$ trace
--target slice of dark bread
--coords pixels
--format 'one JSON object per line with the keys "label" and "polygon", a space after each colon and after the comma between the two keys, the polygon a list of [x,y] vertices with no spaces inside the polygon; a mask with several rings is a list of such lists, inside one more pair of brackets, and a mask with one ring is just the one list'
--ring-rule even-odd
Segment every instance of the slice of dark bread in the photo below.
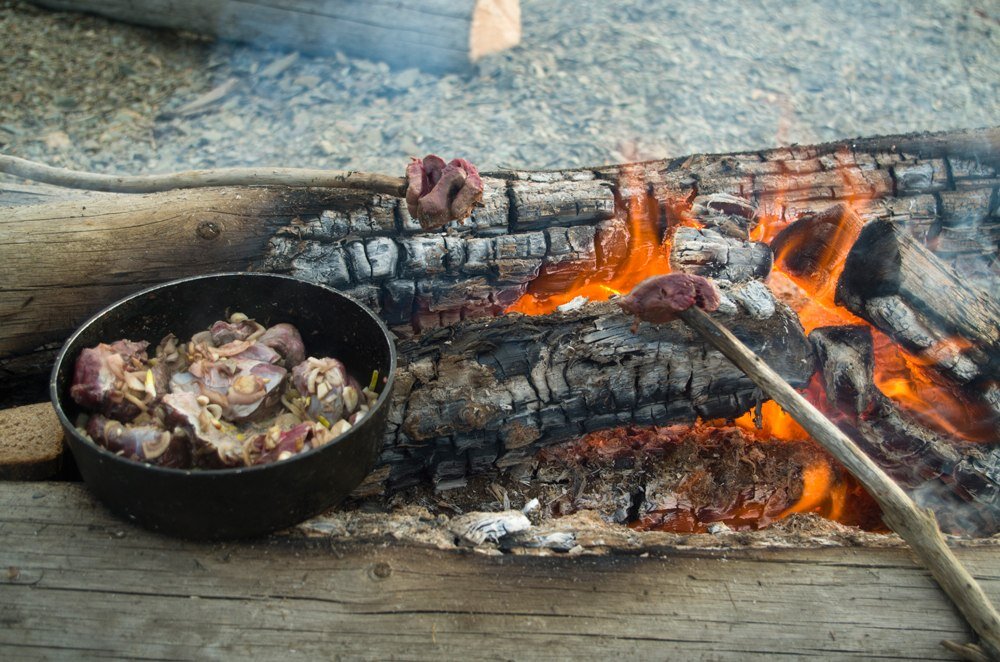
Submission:
{"label": "slice of dark bread", "polygon": [[0,480],[42,480],[56,475],[60,469],[63,450],[63,431],[51,404],[47,402],[0,410]]}

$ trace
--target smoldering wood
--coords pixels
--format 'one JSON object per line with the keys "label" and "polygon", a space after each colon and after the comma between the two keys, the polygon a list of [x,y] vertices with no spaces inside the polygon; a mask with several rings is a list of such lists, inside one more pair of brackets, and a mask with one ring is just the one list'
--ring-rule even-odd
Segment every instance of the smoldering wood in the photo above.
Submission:
{"label": "smoldering wood", "polygon": [[841,263],[860,232],[864,222],[854,211],[844,204],[836,204],[819,212],[806,214],[781,231],[770,244],[776,259],[789,274],[810,282],[815,290],[829,284],[833,277],[833,268]]}
{"label": "smoldering wood", "polygon": [[[255,543],[200,544],[164,538],[115,519],[77,483],[32,484],[0,484],[0,524],[4,532],[4,571],[0,578],[0,656],[20,657],[28,647],[41,656],[89,655],[95,650],[122,657],[192,658],[205,655],[206,643],[225,656],[253,649],[258,656],[287,656],[290,648],[306,656],[409,657],[431,649],[427,656],[462,659],[495,656],[662,657],[666,646],[679,657],[731,660],[771,660],[775,650],[798,656],[848,657],[859,654],[919,660],[945,658],[940,639],[967,640],[971,632],[895,536],[875,536],[795,517],[765,532],[690,536],[636,532],[581,513],[473,548],[458,544],[446,525],[419,507],[389,513],[331,512]],[[1000,560],[995,541],[956,542],[955,552],[994,598],[1000,597]],[[371,637],[372,630],[394,635]]]}
{"label": "smoldering wood", "polygon": [[981,292],[971,287],[929,250],[893,222],[874,222],[866,225],[848,254],[842,274],[837,284],[836,301],[884,332],[958,383],[967,384],[979,380],[988,381],[1000,378],[1000,304],[995,293]]}
{"label": "smoldering wood", "polygon": [[723,193],[712,193],[712,194],[696,196],[691,203],[691,214],[705,227],[713,230],[726,237],[745,241],[749,240],[750,229],[756,225],[757,207],[752,201]]}
{"label": "smoldering wood", "polygon": [[[572,312],[533,317],[516,314],[471,320],[427,332],[399,343],[400,366],[382,463],[391,468],[386,483],[392,490],[431,478],[436,483],[459,480],[493,465],[502,468],[529,462],[540,447],[594,430],[625,425],[655,425],[678,421],[736,417],[753,407],[759,395],[752,383],[720,354],[712,350],[679,322],[658,327],[642,323],[633,334],[633,320],[611,303],[593,303]],[[792,382],[803,387],[813,372],[811,350],[792,310],[776,302],[764,286],[753,282],[730,289],[719,316]],[[762,309],[761,301],[770,301],[770,309]]]}
{"label": "smoldering wood", "polygon": [[359,3],[346,0],[257,0],[251,3],[232,0],[172,0],[169,4],[153,0],[33,0],[35,4],[51,9],[82,11],[136,24],[184,30],[271,48],[277,47],[321,54],[332,54],[341,51],[353,56],[385,61],[397,67],[418,67],[432,71],[465,71],[482,55],[501,51],[519,43],[521,34],[519,0],[416,0],[404,4],[380,1]]}
{"label": "smoldering wood", "polygon": [[833,406],[831,414],[840,428],[860,445],[888,473],[907,490],[918,504],[933,510],[943,531],[964,535],[989,536],[1000,531],[1000,444],[972,443],[946,437],[921,425],[878,389],[873,380],[874,354],[871,332],[866,326],[820,327],[808,335],[814,345],[827,399]]}

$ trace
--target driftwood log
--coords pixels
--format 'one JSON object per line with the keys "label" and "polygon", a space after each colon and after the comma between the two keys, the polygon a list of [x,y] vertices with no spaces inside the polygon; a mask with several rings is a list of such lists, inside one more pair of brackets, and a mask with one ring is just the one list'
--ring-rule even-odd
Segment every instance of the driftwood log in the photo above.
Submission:
{"label": "driftwood log", "polygon": [[142,25],[179,29],[257,45],[325,54],[341,51],[353,56],[386,61],[396,67],[418,67],[433,71],[462,71],[484,55],[501,51],[520,43],[521,29],[519,0],[413,0],[403,3],[381,0],[361,2],[346,0],[257,0],[250,2],[235,0],[172,0],[166,3],[156,0],[34,0],[35,4],[51,9],[83,11]]}
{"label": "driftwood log", "polygon": [[[927,136],[894,137],[740,154],[696,156],[644,164],[574,171],[494,173],[485,177],[485,206],[441,233],[424,233],[396,197],[359,191],[246,187],[188,190],[137,196],[93,194],[70,200],[5,208],[0,229],[0,362],[7,401],[43,399],[38,377],[47,371],[55,347],[88,315],[138,286],[188,274],[229,269],[262,269],[292,274],[339,287],[378,309],[402,338],[404,381],[413,386],[405,405],[398,403],[385,455],[385,476],[402,485],[426,473],[448,481],[495,461],[512,461],[564,433],[554,427],[562,420],[573,433],[585,429],[584,418],[603,425],[688,419],[710,411],[718,417],[741,414],[755,397],[750,382],[726,373],[707,392],[697,392],[697,382],[667,391],[632,382],[641,362],[636,356],[654,347],[688,356],[677,367],[720,370],[729,364],[674,328],[661,339],[630,335],[624,321],[594,305],[545,320],[515,316],[492,320],[542,276],[571,280],[580,268],[612,269],[625,251],[631,229],[627,201],[634,192],[646,196],[657,234],[676,229],[671,257],[676,268],[737,280],[759,276],[770,268],[767,250],[749,239],[749,230],[761,217],[788,223],[805,211],[818,212],[864,193],[871,201],[857,213],[866,221],[891,217],[913,235],[941,225],[961,199],[976,227],[992,228],[999,222],[992,205],[1000,150],[998,129]],[[728,322],[754,348],[779,323],[787,334],[787,314],[754,279],[733,287]],[[480,402],[486,391],[472,392],[485,382],[509,408],[471,417],[481,428],[447,417],[471,413],[459,407],[448,369],[469,389],[465,402]],[[569,334],[581,341],[579,363],[557,346],[546,358],[530,344]],[[984,250],[956,253],[951,246],[938,256],[961,271]],[[602,365],[610,393],[597,397],[584,367]],[[801,379],[795,350],[780,371],[794,382]],[[996,279],[994,271],[976,266],[962,277]],[[563,392],[555,366],[576,370]],[[474,357],[458,356],[445,341],[477,351]],[[685,228],[692,214],[705,228]],[[497,339],[493,345],[476,344],[483,336]],[[446,417],[436,422],[425,413]]]}

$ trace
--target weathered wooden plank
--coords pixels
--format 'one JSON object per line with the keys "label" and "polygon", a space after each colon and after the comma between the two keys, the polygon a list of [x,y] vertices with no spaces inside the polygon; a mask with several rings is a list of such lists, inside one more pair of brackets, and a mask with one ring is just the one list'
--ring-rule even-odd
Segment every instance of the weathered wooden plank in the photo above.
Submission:
{"label": "weathered wooden plank", "polygon": [[477,58],[517,45],[521,34],[519,0],[424,0],[399,3],[381,1],[358,3],[345,0],[172,0],[167,3],[151,0],[35,0],[36,4],[49,8],[93,12],[107,17],[144,25],[186,30],[270,48],[277,46],[324,54],[342,51],[355,56],[383,60],[397,66],[408,67],[415,66],[434,71],[467,70]]}
{"label": "weathered wooden plank", "polygon": [[[693,550],[682,546],[655,550],[648,556],[559,554],[546,557],[469,554],[404,545],[356,544],[331,535],[310,541],[288,533],[249,543],[204,544],[165,539],[109,517],[78,485],[0,484],[0,655],[10,659],[101,657],[181,659],[251,655],[255,658],[461,659],[607,657],[719,660],[773,659],[777,656],[838,658],[953,659],[939,644],[940,639],[968,640],[971,635],[927,573],[915,566],[904,547],[853,547]],[[956,553],[994,599],[1000,598],[1000,558],[994,546],[957,548]]]}
{"label": "weathered wooden plank", "polygon": [[2,357],[28,351],[50,341],[61,341],[82,321],[102,306],[145,285],[180,277],[214,271],[243,270],[260,264],[269,238],[298,215],[319,215],[324,209],[358,205],[359,195],[325,189],[246,188],[211,188],[135,196],[106,194],[46,205],[17,207],[6,210],[0,222],[0,319],[4,320],[0,351]]}

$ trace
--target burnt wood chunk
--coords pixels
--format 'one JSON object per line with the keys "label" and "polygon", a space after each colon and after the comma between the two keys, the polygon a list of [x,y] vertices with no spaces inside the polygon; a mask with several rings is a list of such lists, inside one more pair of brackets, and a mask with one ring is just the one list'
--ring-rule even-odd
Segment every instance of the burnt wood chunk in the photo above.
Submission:
{"label": "burnt wood chunk", "polygon": [[790,275],[809,282],[814,291],[830,282],[834,270],[842,261],[860,232],[864,222],[851,208],[843,204],[837,204],[817,213],[807,214],[780,232],[771,243],[776,260]]}
{"label": "burnt wood chunk", "polygon": [[719,193],[695,197],[691,204],[691,213],[705,228],[710,229],[728,238],[748,241],[750,230],[757,222],[757,206],[750,201],[736,196]]}
{"label": "burnt wood chunk", "polygon": [[[591,303],[578,310],[539,317],[517,315],[469,320],[400,342],[401,362],[382,462],[392,467],[388,485],[397,487],[444,474],[453,479],[458,461],[469,471],[495,455],[497,466],[509,466],[529,460],[537,448],[593,430],[629,424],[649,425],[706,418],[735,418],[753,407],[760,394],[744,374],[679,321],[662,325],[642,324],[632,333],[633,318],[610,303]],[[735,303],[740,285],[729,291],[729,313],[720,313],[730,328],[794,385],[804,386],[813,371],[812,351],[792,311],[772,300],[772,316],[761,319]],[[449,463],[446,471],[437,469],[441,461]]]}
{"label": "burnt wood chunk", "polygon": [[609,218],[614,214],[615,206],[613,189],[610,183],[597,180],[578,181],[556,181],[543,183],[527,181],[516,181],[511,183],[511,195],[514,223],[518,230],[539,229],[554,225],[570,225],[590,223]]}
{"label": "burnt wood chunk", "polygon": [[965,384],[979,380],[996,380],[1000,375],[1000,307],[995,292],[990,294],[973,289],[931,252],[894,223],[876,221],[865,226],[848,254],[836,291],[836,301],[889,335],[909,350],[934,365],[939,371],[960,383]]}
{"label": "burnt wood chunk", "polygon": [[948,184],[947,166],[944,159],[933,159],[924,161],[916,160],[908,162],[900,162],[895,164],[893,168],[893,174],[896,184],[896,189],[901,196],[913,193],[926,193],[945,189]]}
{"label": "burnt wood chunk", "polygon": [[840,428],[853,439],[888,473],[907,490],[918,504],[933,510],[944,531],[961,535],[990,536],[1000,531],[1000,444],[973,443],[949,438],[923,426],[879,390],[873,382],[873,344],[870,330],[865,326],[820,327],[808,335],[816,350],[819,369],[831,408],[830,415]]}
{"label": "burnt wood chunk", "polygon": [[697,275],[736,282],[766,278],[772,268],[772,252],[766,243],[744,241],[724,236],[715,230],[703,228],[679,227],[674,233],[670,256],[670,264],[673,269]]}

